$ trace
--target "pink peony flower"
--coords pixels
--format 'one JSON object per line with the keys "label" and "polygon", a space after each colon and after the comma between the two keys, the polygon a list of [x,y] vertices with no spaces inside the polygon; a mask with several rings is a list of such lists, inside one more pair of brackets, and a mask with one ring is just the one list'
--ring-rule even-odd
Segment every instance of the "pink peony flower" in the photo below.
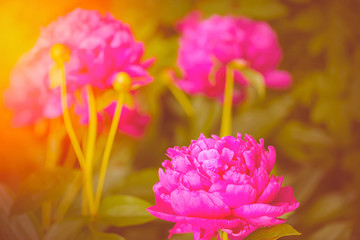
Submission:
{"label": "pink peony flower", "polygon": [[[50,55],[51,47],[55,44],[64,44],[70,51],[70,60],[66,65],[66,74],[69,106],[80,104],[76,92],[81,92],[86,85],[90,85],[98,91],[105,91],[113,87],[114,76],[120,72],[125,72],[132,78],[132,86],[145,85],[153,80],[146,70],[154,60],[141,61],[144,51],[144,45],[134,39],[129,26],[117,20],[109,13],[102,17],[97,11],[77,9],[60,18],[43,29],[38,40],[33,48],[21,58],[13,70],[10,79],[10,85],[4,94],[6,106],[14,111],[14,125],[28,125],[43,119],[55,118],[62,114],[59,86],[54,89],[50,88],[49,71],[54,63]],[[77,113],[86,114],[84,110]],[[125,110],[123,114],[130,112]]]}
{"label": "pink peony flower", "polygon": [[192,232],[195,240],[208,240],[217,235],[219,229],[228,233],[229,239],[236,240],[241,240],[253,231],[260,227],[269,226],[285,222],[285,220],[278,218],[285,213],[295,210],[299,205],[294,196],[291,186],[282,187],[282,177],[270,175],[275,162],[276,155],[274,147],[269,146],[267,152],[264,148],[264,142],[262,138],[259,145],[249,134],[242,140],[240,134],[236,138],[232,136],[205,138],[202,134],[198,140],[192,141],[189,147],[176,147],[168,149],[167,154],[170,159],[163,162],[164,171],[159,169],[159,182],[153,188],[155,195],[156,205],[149,208],[149,212],[156,217],[176,223],[170,234]]}
{"label": "pink peony flower", "polygon": [[[178,86],[190,94],[203,93],[209,97],[222,99],[225,85],[225,72],[226,64],[234,60],[240,60],[245,61],[246,65],[259,72],[264,76],[266,86],[273,88],[287,88],[291,83],[291,77],[288,72],[276,70],[282,56],[281,50],[277,40],[276,34],[266,22],[261,22],[255,21],[242,17],[227,16],[223,17],[215,15],[208,19],[201,21],[201,17],[199,12],[194,12],[184,19],[178,25],[178,29],[181,33],[180,42],[180,47],[178,53],[178,64],[184,75],[183,79],[176,79]],[[238,102],[245,97],[245,88],[249,83],[245,80],[240,71],[235,71],[235,80],[234,101]]]}

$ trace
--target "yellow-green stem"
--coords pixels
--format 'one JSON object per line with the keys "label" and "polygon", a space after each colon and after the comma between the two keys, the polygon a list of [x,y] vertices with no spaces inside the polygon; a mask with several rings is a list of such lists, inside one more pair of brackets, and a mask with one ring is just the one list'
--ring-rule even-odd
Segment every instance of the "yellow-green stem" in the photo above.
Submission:
{"label": "yellow-green stem", "polygon": [[233,69],[228,66],[226,68],[226,81],[224,93],[224,98],[221,123],[220,134],[221,137],[231,135],[232,123],[232,101],[233,97],[234,81],[234,76]]}
{"label": "yellow-green stem", "polygon": [[96,190],[95,201],[95,213],[97,213],[100,203],[102,193],[106,174],[107,169],[111,153],[112,147],[117,130],[124,100],[125,96],[125,92],[124,91],[120,91],[118,96],[116,109],[114,114],[106,143],[103,156],[101,163],[100,173]]}
{"label": "yellow-green stem", "polygon": [[89,85],[87,88],[88,96],[89,119],[89,125],[88,132],[86,149],[85,176],[85,182],[86,194],[90,213],[95,214],[94,209],[95,211],[94,201],[93,178],[93,162],[97,130],[97,117],[96,104],[94,94],[92,89]]}
{"label": "yellow-green stem", "polygon": [[42,203],[42,223],[43,229],[47,229],[50,226],[51,222],[51,202],[49,201]]}
{"label": "yellow-green stem", "polygon": [[50,122],[50,128],[48,137],[47,142],[46,154],[45,167],[47,169],[53,169],[53,168],[56,164],[57,159],[58,147],[59,147],[58,142],[59,139],[56,139],[56,134],[52,131],[57,131],[51,127],[52,125]]}
{"label": "yellow-green stem", "polygon": [[228,236],[226,232],[222,232],[222,238],[220,239],[224,240],[228,240]]}
{"label": "yellow-green stem", "polygon": [[192,104],[184,92],[179,88],[175,85],[171,79],[167,79],[166,82],[168,87],[170,91],[182,107],[185,112],[188,116],[188,117],[192,117],[194,114],[194,110]]}
{"label": "yellow-green stem", "polygon": [[[82,188],[82,200],[81,211],[82,215],[88,215],[88,203],[86,199],[86,192],[84,188]],[[84,174],[82,174],[83,181],[84,183]]]}
{"label": "yellow-green stem", "polygon": [[66,81],[65,72],[65,67],[64,63],[62,64],[58,64],[58,66],[61,70],[62,74],[61,75],[62,80],[61,83],[61,101],[62,105],[63,113],[64,124],[69,137],[71,143],[74,149],[76,155],[78,159],[80,165],[83,170],[85,166],[85,159],[79,143],[76,136],[74,129],[72,125],[70,115],[68,110],[67,97]]}
{"label": "yellow-green stem", "polygon": [[[56,129],[54,129],[54,122],[50,120],[49,125],[49,133],[47,141],[46,153],[45,162],[45,170],[49,170],[53,169],[56,165],[58,149],[58,140],[56,137],[56,132],[55,134]],[[52,205],[51,201],[47,201],[42,204],[42,224],[44,229],[46,229],[50,226],[51,222],[51,219]]]}

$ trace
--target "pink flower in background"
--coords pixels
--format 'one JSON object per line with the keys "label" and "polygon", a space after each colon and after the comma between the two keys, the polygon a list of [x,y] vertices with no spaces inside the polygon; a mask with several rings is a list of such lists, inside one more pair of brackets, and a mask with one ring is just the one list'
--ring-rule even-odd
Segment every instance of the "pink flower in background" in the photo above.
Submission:
{"label": "pink flower in background", "polygon": [[221,138],[216,136],[212,138],[205,138],[202,134],[198,140],[193,140],[189,147],[179,147],[169,148],[167,154],[170,159],[163,162],[164,171],[159,168],[159,175],[160,181],[153,187],[155,195],[156,205],[149,208],[149,212],[156,217],[176,223],[170,234],[192,232],[195,240],[208,240],[217,235],[219,229],[229,234],[229,239],[240,240],[258,228],[282,223],[286,221],[278,218],[285,213],[295,210],[299,205],[294,196],[293,190],[290,186],[282,187],[282,177],[269,175],[275,163],[276,154],[274,148],[269,146],[267,152],[264,148],[264,142],[261,138],[259,145],[249,134],[242,140],[240,134],[236,137],[229,136]]}
{"label": "pink flower in background", "polygon": [[[224,16],[226,17],[215,15],[208,19],[202,21],[199,12],[194,12],[184,19],[178,24],[178,29],[181,33],[180,42],[180,47],[178,53],[178,64],[184,76],[182,79],[176,79],[178,86],[190,94],[203,93],[212,98],[222,98],[225,84],[225,72],[226,64],[236,59],[245,61],[246,65],[259,72],[264,76],[266,86],[273,88],[287,88],[291,83],[291,76],[285,71],[276,70],[282,56],[282,53],[277,39],[276,34],[266,22],[255,21],[242,17]],[[245,97],[245,88],[249,83],[244,78],[239,71],[235,71],[235,84],[234,99],[237,103]]]}
{"label": "pink flower in background", "polygon": [[[124,134],[131,136],[135,138],[141,138],[143,135],[150,120],[150,116],[146,114],[141,113],[138,109],[138,107],[131,108],[125,105],[123,105],[119,121],[118,127],[118,131]],[[106,124],[110,126],[112,118],[114,114],[116,106],[116,102],[112,102],[111,104],[102,111],[98,113],[99,129],[103,129]],[[88,109],[86,104],[78,104],[75,109],[75,113],[80,116],[79,121],[81,124],[86,125],[89,123],[89,116]]]}
{"label": "pink flower in background", "polygon": [[[66,74],[69,105],[77,105],[78,101],[75,94],[88,84],[98,91],[105,91],[113,86],[114,76],[120,72],[125,72],[131,77],[133,86],[151,83],[152,78],[146,70],[154,60],[141,61],[144,51],[144,44],[135,40],[128,25],[116,20],[110,13],[103,16],[96,11],[77,9],[60,18],[43,29],[38,40],[33,48],[21,58],[13,70],[10,79],[10,85],[4,94],[6,106],[14,111],[14,125],[28,125],[43,119],[59,117],[62,113],[59,87],[54,89],[49,88],[49,71],[54,63],[50,56],[51,47],[55,44],[63,44],[71,51],[70,60],[66,65]],[[128,113],[127,109],[123,114]]]}

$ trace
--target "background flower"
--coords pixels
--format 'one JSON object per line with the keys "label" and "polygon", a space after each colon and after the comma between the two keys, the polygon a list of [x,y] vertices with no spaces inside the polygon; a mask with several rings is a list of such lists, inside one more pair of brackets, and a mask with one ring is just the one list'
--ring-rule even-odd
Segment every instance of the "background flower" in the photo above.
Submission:
{"label": "background flower", "polygon": [[220,138],[216,136],[212,138],[205,138],[202,134],[198,140],[192,141],[189,147],[176,147],[168,149],[168,155],[171,160],[166,160],[162,163],[165,170],[159,169],[159,181],[154,187],[156,205],[148,209],[150,213],[159,218],[176,223],[175,227],[170,231],[170,235],[177,233],[193,232],[195,239],[211,239],[220,229],[228,233],[230,239],[240,240],[259,227],[270,226],[286,221],[278,218],[285,213],[295,210],[299,205],[293,194],[293,189],[289,186],[281,187],[283,179],[269,174],[275,163],[276,154],[274,148],[270,146],[268,152],[264,148],[264,142],[262,138],[259,145],[249,134],[242,140],[240,134],[235,138],[231,136]]}
{"label": "background flower", "polygon": [[[139,138],[143,136],[147,126],[151,119],[150,115],[139,112],[139,106],[130,107],[126,105],[123,105],[119,121],[118,127],[118,131],[130,136],[137,138]],[[116,101],[109,104],[103,111],[98,112],[97,116],[98,120],[100,126],[98,126],[99,130],[103,130],[106,126],[110,126],[115,110],[116,106]],[[76,105],[75,113],[80,116],[79,119],[80,124],[87,125],[89,122],[89,114],[87,104],[87,98],[85,95],[83,98],[84,101],[80,104]]]}
{"label": "background flower", "polygon": [[[291,76],[285,71],[276,70],[282,56],[282,53],[275,33],[269,25],[265,22],[256,21],[243,17],[213,15],[208,19],[202,21],[200,12],[194,12],[178,23],[178,29],[181,33],[180,42],[180,47],[178,53],[178,64],[184,76],[182,79],[177,79],[177,84],[185,91],[192,94],[199,93],[203,93],[212,98],[222,98],[225,84],[225,69],[227,64],[234,60],[243,60],[247,66],[261,73],[264,77],[266,86],[273,88],[287,88],[291,82]],[[234,92],[234,100],[238,101],[244,98],[245,88],[249,83],[239,71],[235,71],[235,78],[236,88]]]}
{"label": "background flower", "polygon": [[9,89],[4,93],[6,105],[14,111],[14,123],[19,126],[33,123],[42,119],[58,117],[62,113],[59,88],[50,89],[49,71],[54,62],[50,56],[50,48],[55,44],[64,44],[70,51],[70,60],[66,65],[66,74],[68,93],[69,104],[76,104],[75,92],[88,84],[97,89],[104,90],[112,88],[115,75],[120,72],[126,72],[132,79],[132,85],[144,85],[153,80],[145,69],[152,63],[153,59],[143,62],[141,59],[144,52],[143,43],[135,41],[128,25],[122,23],[109,14],[102,16],[96,11],[77,9],[60,18],[42,30],[41,34],[33,49],[23,56],[15,67],[11,76]]}

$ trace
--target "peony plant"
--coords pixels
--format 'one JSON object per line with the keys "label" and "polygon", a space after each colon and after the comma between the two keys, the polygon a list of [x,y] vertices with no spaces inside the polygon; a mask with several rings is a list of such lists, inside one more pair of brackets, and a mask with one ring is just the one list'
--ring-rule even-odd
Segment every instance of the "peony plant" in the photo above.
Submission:
{"label": "peony plant", "polygon": [[[209,19],[201,20],[201,16],[200,12],[193,12],[178,23],[177,28],[181,34],[180,39],[177,62],[183,74],[183,78],[175,78],[176,84],[186,92],[191,94],[202,93],[211,98],[223,99],[226,80],[226,68],[232,61],[239,61],[243,68],[249,68],[254,70],[261,74],[264,80],[264,85],[271,88],[285,89],[291,85],[291,75],[285,71],[276,69],[282,57],[282,52],[276,34],[266,22],[255,21],[244,17],[226,16],[213,15]],[[235,102],[239,102],[245,98],[246,94],[246,87],[250,84],[252,79],[247,77],[241,69],[236,69],[234,73],[234,80],[235,86],[233,92],[233,97]]]}
{"label": "peony plant", "polygon": [[177,223],[170,231],[170,236],[174,234],[192,232],[195,240],[210,240],[213,236],[218,236],[219,230],[226,233],[231,240],[241,240],[258,228],[272,226],[286,221],[280,218],[283,214],[296,210],[300,204],[294,196],[293,189],[289,186],[282,187],[283,177],[271,175],[276,159],[275,149],[271,146],[265,151],[263,138],[259,143],[249,135],[245,135],[244,140],[239,133],[236,138],[231,136],[220,137],[213,135],[211,139],[201,135],[198,140],[193,140],[189,146],[169,148],[166,155],[171,159],[163,162],[164,169],[159,169],[159,182],[155,184],[153,188],[155,196],[156,205],[147,209],[151,214],[157,218]]}
{"label": "peony plant", "polygon": [[[104,101],[98,106],[103,105],[98,114],[99,121],[113,116],[113,106],[117,97],[107,98],[112,89],[118,73],[126,73],[131,79],[132,90],[153,81],[147,70],[152,63],[153,59],[143,61],[144,47],[143,43],[135,40],[129,26],[116,19],[109,13],[103,16],[97,11],[77,9],[51,23],[43,29],[34,47],[20,59],[14,68],[10,77],[10,87],[3,93],[6,106],[14,112],[13,125],[20,126],[33,124],[45,119],[51,119],[61,116],[64,111],[61,100],[61,80],[53,66],[57,62],[53,59],[58,54],[66,55],[61,61],[65,61],[66,73],[65,71],[67,107],[75,106],[75,114],[79,116],[79,123],[88,124],[88,114],[89,116],[87,86],[91,86],[98,101]],[[124,115],[128,113],[132,119],[143,117],[138,110],[128,104],[121,118],[130,118]],[[138,132],[142,133],[148,121],[142,121],[142,124],[137,124],[138,129],[135,136],[139,136]],[[135,132],[125,125],[118,129],[130,135]],[[64,46],[63,50],[54,48],[52,47],[60,45]],[[53,56],[49,55],[53,49]],[[107,96],[103,98],[105,92]],[[110,107],[103,111],[106,107]]]}
{"label": "peony plant", "polygon": [[[13,70],[10,79],[10,86],[4,93],[5,103],[14,113],[14,124],[18,126],[30,125],[45,122],[51,127],[54,120],[62,115],[63,119],[55,128],[50,128],[48,139],[50,143],[46,153],[45,168],[49,171],[57,167],[57,163],[64,160],[57,158],[64,157],[62,151],[53,146],[61,146],[62,138],[53,138],[60,129],[65,128],[76,156],[81,172],[81,177],[74,178],[72,184],[60,203],[57,212],[58,220],[62,219],[76,196],[79,189],[83,190],[82,214],[94,217],[99,214],[106,174],[114,140],[117,130],[136,138],[142,137],[145,129],[149,122],[150,116],[142,113],[134,97],[140,87],[150,83],[153,79],[146,69],[152,64],[154,59],[142,60],[144,53],[144,46],[142,42],[136,41],[128,25],[116,19],[109,13],[102,15],[97,11],[81,9],[78,8],[53,22],[43,29],[34,47],[21,58]],[[44,227],[48,227],[51,222],[51,201],[42,206]],[[104,148],[97,142],[99,136],[104,132],[108,133]],[[73,123],[75,119],[81,124],[86,126],[87,133],[78,129],[78,125]],[[66,166],[74,167],[73,162],[65,162]],[[94,175],[99,177],[94,189]],[[102,159],[96,156],[97,152],[102,153]]]}

